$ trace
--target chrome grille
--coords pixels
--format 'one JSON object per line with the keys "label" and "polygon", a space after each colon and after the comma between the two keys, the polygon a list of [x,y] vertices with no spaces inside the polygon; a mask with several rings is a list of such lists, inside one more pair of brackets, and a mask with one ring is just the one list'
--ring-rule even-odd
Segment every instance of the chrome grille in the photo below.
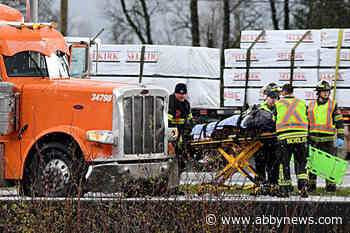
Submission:
{"label": "chrome grille", "polygon": [[146,96],[133,96],[123,98],[124,120],[124,154],[141,154],[160,153],[164,153],[164,138],[165,134],[164,115],[164,97]]}

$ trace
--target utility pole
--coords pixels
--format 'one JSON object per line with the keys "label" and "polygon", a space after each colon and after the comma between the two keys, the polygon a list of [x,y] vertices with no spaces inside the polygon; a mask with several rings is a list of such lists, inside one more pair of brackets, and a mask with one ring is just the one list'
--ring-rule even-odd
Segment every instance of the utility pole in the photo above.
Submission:
{"label": "utility pole", "polygon": [[61,20],[61,32],[65,37],[67,34],[67,26],[68,10],[68,0],[61,0],[60,12]]}
{"label": "utility pole", "polygon": [[30,0],[30,21],[33,22],[38,22],[38,0]]}

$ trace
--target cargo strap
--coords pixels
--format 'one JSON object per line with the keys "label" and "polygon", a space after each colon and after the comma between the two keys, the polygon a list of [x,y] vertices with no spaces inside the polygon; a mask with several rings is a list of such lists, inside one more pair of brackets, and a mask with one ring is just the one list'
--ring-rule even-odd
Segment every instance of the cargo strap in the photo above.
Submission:
{"label": "cargo strap", "polygon": [[293,81],[294,71],[294,67],[295,51],[296,49],[299,45],[306,37],[308,35],[312,32],[310,31],[311,30],[307,31],[293,47],[291,51],[291,66],[290,70],[291,68],[290,77],[290,83],[292,86]]}
{"label": "cargo strap", "polygon": [[339,71],[340,55],[341,48],[343,37],[343,29],[340,29],[339,32],[338,37],[337,50],[336,65],[335,76],[334,85],[333,100],[335,100],[336,96],[336,87],[338,76]]}
{"label": "cargo strap", "polygon": [[242,108],[243,112],[248,109],[247,102],[247,92],[249,75],[250,63],[251,51],[252,49],[260,38],[265,34],[265,31],[263,30],[249,47],[247,51],[246,58],[246,65],[245,82],[245,87],[244,100]]}
{"label": "cargo strap", "polygon": [[141,53],[140,64],[139,81],[139,84],[142,84],[143,71],[144,67],[144,62],[145,50],[145,46],[143,45],[141,49]]}

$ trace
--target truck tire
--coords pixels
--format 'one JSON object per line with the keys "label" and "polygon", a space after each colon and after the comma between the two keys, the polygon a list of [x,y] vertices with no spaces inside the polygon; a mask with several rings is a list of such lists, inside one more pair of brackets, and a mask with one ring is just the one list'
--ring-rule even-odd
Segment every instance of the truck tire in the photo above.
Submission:
{"label": "truck tire", "polygon": [[[73,196],[77,194],[78,190],[82,190],[82,183],[80,178],[84,176],[84,171],[86,171],[83,161],[72,153],[72,149],[69,149],[69,146],[56,142],[52,142],[43,146],[35,155],[31,162],[26,166],[25,166],[21,188],[22,193],[27,196],[63,197]],[[82,196],[84,192],[80,192]]]}

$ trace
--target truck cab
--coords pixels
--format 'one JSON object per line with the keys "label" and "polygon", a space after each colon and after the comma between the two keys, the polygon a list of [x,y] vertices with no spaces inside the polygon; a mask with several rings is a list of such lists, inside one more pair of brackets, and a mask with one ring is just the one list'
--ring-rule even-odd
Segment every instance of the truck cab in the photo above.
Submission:
{"label": "truck cab", "polygon": [[129,184],[137,182],[152,184],[163,190],[166,189],[170,171],[175,166],[174,157],[168,150],[168,127],[167,123],[168,91],[162,88],[118,82],[104,82],[82,79],[71,79],[69,73],[70,52],[62,34],[55,29],[55,24],[47,23],[29,23],[1,21],[0,26],[0,64],[0,177],[1,181],[19,181],[20,191],[26,195],[35,196],[67,196],[84,193],[88,191],[109,191],[113,192],[129,190]]}

